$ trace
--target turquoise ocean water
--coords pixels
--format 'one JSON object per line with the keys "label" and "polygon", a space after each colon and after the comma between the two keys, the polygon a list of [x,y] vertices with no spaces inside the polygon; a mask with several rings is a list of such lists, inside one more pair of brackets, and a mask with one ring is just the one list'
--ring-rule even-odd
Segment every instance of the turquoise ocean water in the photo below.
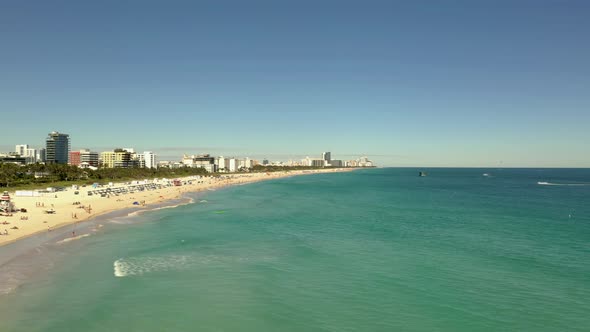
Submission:
{"label": "turquoise ocean water", "polygon": [[193,204],[143,213],[136,216],[97,219],[88,229],[90,235],[74,241],[37,245],[21,257],[3,265],[0,271],[4,283],[24,277],[18,288],[0,296],[0,331],[487,331],[590,331],[590,169],[429,169],[427,177],[418,177],[418,169],[384,168],[333,174],[308,175],[227,188],[195,196]]}

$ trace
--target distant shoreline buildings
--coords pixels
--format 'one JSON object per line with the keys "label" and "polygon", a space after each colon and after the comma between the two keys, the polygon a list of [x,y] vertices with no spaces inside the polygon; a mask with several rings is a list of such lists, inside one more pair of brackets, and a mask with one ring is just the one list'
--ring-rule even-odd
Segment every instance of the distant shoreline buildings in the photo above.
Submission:
{"label": "distant shoreline buildings", "polygon": [[193,168],[202,168],[211,173],[220,172],[224,173],[245,172],[258,165],[280,167],[293,167],[297,166],[310,167],[373,167],[374,163],[366,157],[348,161],[333,159],[331,152],[323,152],[321,158],[313,158],[307,157],[299,161],[290,160],[286,162],[279,161],[271,162],[267,159],[263,159],[262,162],[248,157],[241,158],[235,157],[213,156],[209,154],[191,155],[184,154],[180,161],[158,161],[157,155],[151,151],[146,151],[137,154],[133,148],[116,148],[111,151],[96,152],[86,149],[71,151],[71,143],[69,134],[52,131],[48,135],[45,141],[45,147],[37,149],[31,147],[27,144],[21,144],[15,145],[15,152],[0,154],[0,163],[12,163],[21,165],[38,163],[45,164],[66,164],[86,169],[111,168],[157,168],[161,167],[172,168],[188,167]]}

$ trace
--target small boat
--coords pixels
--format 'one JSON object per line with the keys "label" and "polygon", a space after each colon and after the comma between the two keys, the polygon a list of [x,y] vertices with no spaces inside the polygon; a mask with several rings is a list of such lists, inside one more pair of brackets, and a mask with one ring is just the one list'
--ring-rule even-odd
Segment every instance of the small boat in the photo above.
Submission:
{"label": "small boat", "polygon": [[425,172],[421,172],[423,171],[419,172],[419,176],[422,177],[428,176],[427,175],[427,173]]}
{"label": "small boat", "polygon": [[489,177],[490,175],[487,173],[483,173],[484,178],[485,177]]}

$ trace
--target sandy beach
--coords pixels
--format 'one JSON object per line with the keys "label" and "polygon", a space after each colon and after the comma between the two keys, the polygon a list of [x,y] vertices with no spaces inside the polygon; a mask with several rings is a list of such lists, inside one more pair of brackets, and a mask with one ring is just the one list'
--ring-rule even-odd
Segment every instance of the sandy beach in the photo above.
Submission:
{"label": "sandy beach", "polygon": [[[19,210],[24,208],[27,212],[15,212],[10,215],[3,213],[0,217],[0,246],[43,232],[50,232],[64,226],[74,224],[113,211],[130,208],[148,209],[155,204],[160,204],[165,201],[180,198],[186,193],[195,192],[232,185],[248,183],[298,175],[346,171],[351,169],[327,169],[323,170],[314,170],[262,173],[229,174],[218,177],[203,177],[193,176],[180,179],[183,184],[179,186],[167,186],[161,181],[148,180],[147,184],[158,184],[142,190],[132,190],[132,186],[138,186],[135,182],[116,183],[98,188],[93,188],[89,186],[76,190],[69,188],[65,191],[44,194],[37,197],[30,197],[16,196],[15,192],[10,192],[11,200]],[[95,190],[113,189],[126,189],[127,192],[105,195],[97,194]],[[93,190],[95,194],[89,195]]]}

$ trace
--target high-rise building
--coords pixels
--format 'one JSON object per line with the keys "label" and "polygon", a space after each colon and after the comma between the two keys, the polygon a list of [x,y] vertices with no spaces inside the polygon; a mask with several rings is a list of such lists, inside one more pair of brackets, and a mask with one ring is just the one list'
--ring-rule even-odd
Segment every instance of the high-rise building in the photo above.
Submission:
{"label": "high-rise building", "polygon": [[217,160],[217,167],[219,172],[225,172],[229,171],[229,161],[228,159],[223,157],[224,156],[219,156]]}
{"label": "high-rise building", "polygon": [[33,163],[37,162],[37,149],[32,148],[28,148],[25,153],[25,157],[27,158],[27,162],[29,163]]}
{"label": "high-rise building", "polygon": [[19,156],[24,157],[26,154],[27,149],[29,149],[29,145],[27,144],[22,144],[20,145],[16,145],[15,147],[15,151]]}
{"label": "high-rise building", "polygon": [[322,155],[322,159],[327,163],[325,164],[330,164],[331,158],[331,152],[325,152]]}
{"label": "high-rise building", "polygon": [[157,161],[156,154],[150,151],[145,151],[143,154],[144,166],[142,167],[149,168],[157,168]]}
{"label": "high-rise building", "polygon": [[303,159],[301,163],[303,166],[314,167],[324,167],[326,166],[326,162],[323,158],[321,159],[310,158],[309,156],[304,159]]}
{"label": "high-rise building", "polygon": [[38,161],[37,150],[33,148],[30,148],[28,144],[23,144],[19,145],[15,145],[15,154],[21,157],[25,158],[27,164],[29,164],[34,163]]}
{"label": "high-rise building", "polygon": [[46,163],[67,164],[70,150],[70,140],[68,134],[60,133],[55,131],[48,134],[46,141]]}
{"label": "high-rise building", "polygon": [[229,161],[229,170],[230,172],[234,172],[238,171],[239,165],[239,159],[234,158],[230,158]]}
{"label": "high-rise building", "polygon": [[43,162],[43,164],[46,160],[46,149],[42,148],[38,150],[37,149],[36,157],[36,161],[39,162]]}

